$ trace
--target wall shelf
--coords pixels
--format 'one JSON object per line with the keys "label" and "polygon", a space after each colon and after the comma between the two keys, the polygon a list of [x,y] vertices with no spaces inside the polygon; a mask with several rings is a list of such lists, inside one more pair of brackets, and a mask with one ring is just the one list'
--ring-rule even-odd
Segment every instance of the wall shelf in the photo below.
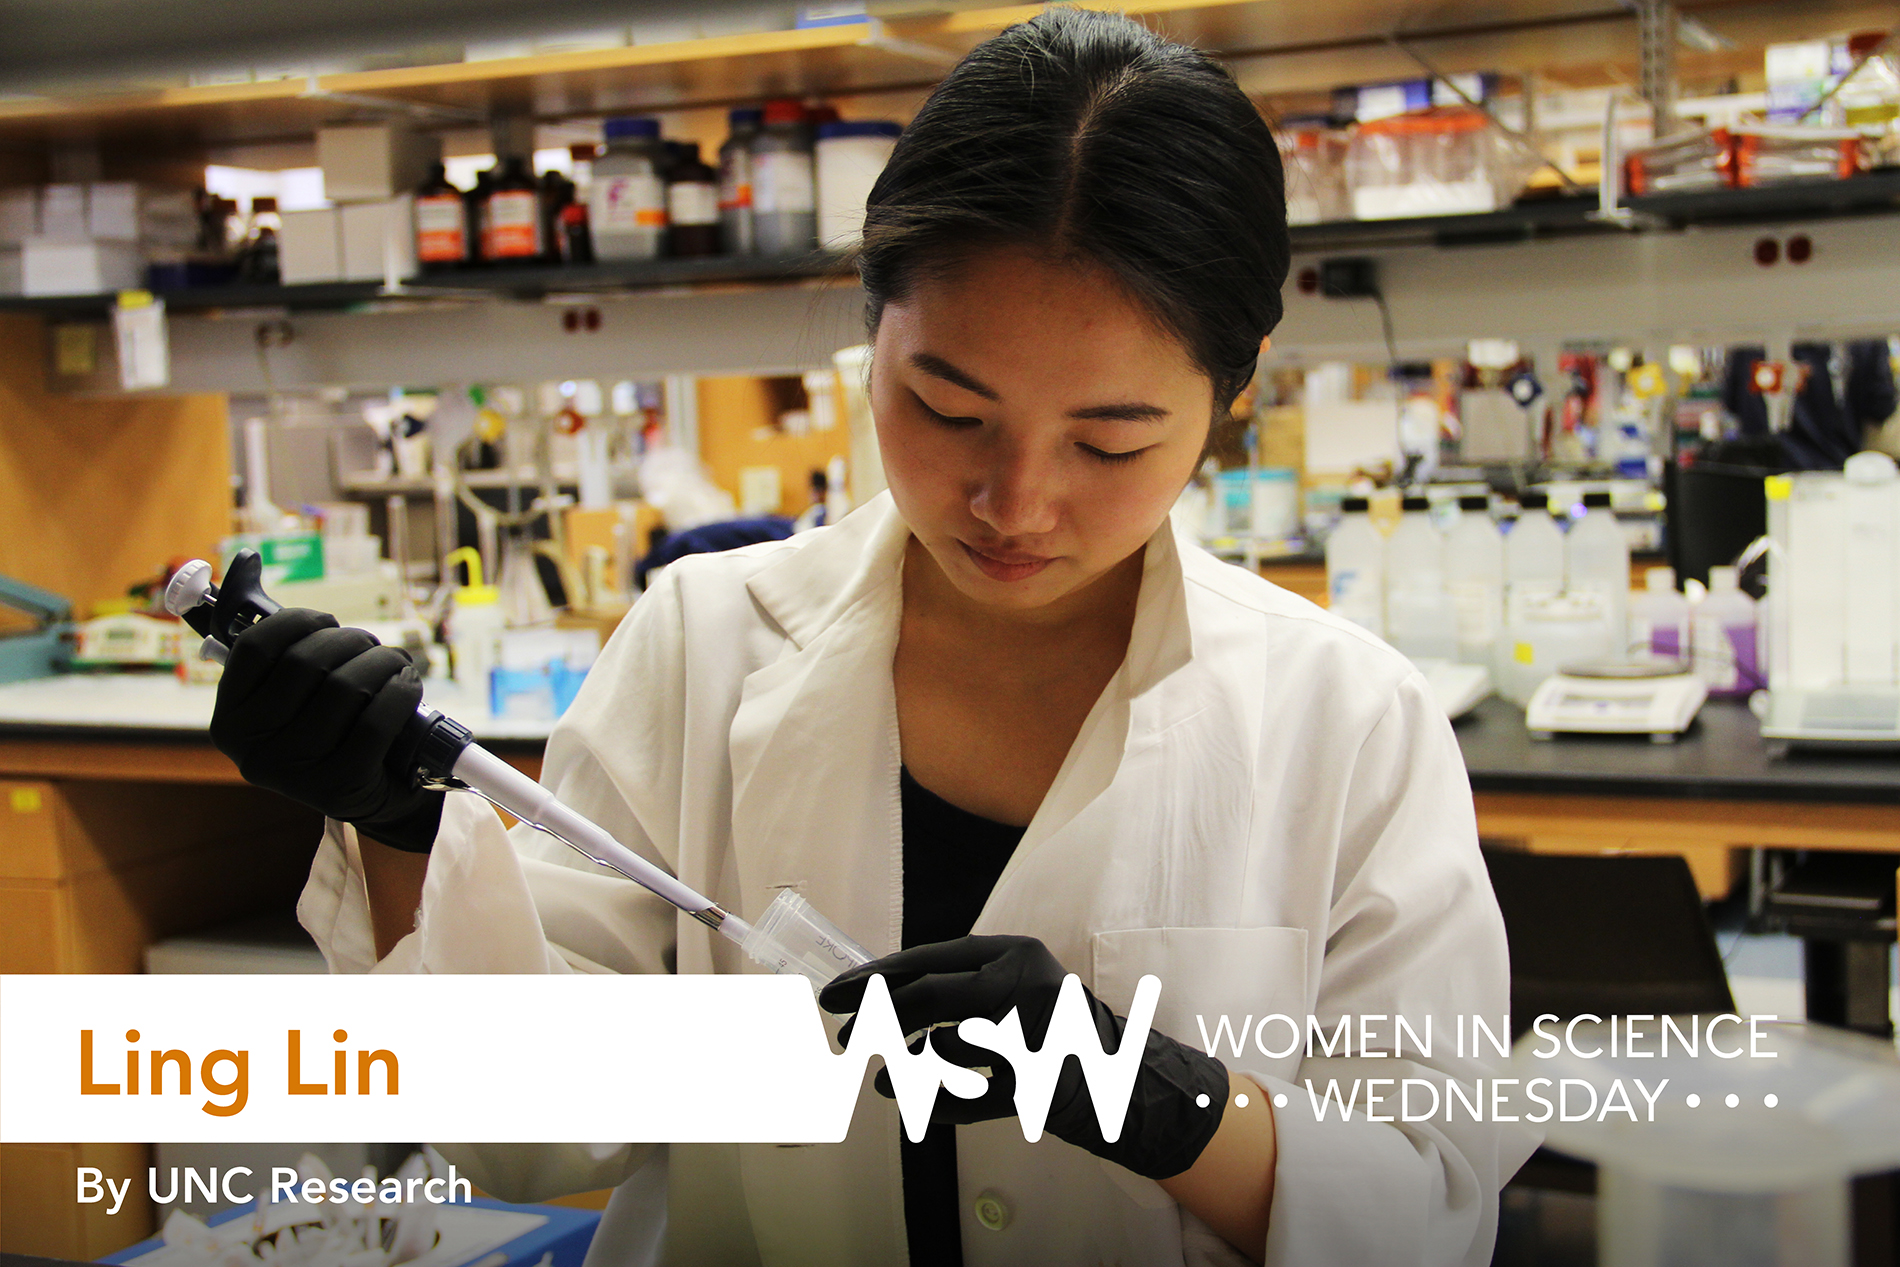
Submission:
{"label": "wall shelf", "polygon": [[[245,284],[157,291],[171,313],[373,311],[463,303],[498,298],[531,301],[570,296],[580,300],[647,291],[745,289],[851,279],[854,275],[845,255],[823,251],[780,259],[735,256],[612,262],[575,266],[512,266],[426,274],[393,291],[376,282],[339,282],[293,285]],[[111,294],[0,298],[0,311],[32,311],[65,318],[101,319],[115,302]]]}

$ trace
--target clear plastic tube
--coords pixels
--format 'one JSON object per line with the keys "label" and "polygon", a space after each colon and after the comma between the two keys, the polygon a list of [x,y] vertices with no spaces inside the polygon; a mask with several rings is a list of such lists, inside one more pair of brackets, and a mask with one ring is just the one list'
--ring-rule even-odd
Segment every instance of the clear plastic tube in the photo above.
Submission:
{"label": "clear plastic tube", "polygon": [[778,973],[797,973],[806,977],[818,989],[849,969],[870,961],[874,957],[791,889],[782,889],[740,943],[748,957]]}

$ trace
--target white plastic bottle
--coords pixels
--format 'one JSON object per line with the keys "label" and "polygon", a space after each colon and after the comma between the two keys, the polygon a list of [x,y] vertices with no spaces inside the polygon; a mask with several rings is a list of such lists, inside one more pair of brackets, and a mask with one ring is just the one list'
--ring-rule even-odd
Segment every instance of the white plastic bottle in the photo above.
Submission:
{"label": "white plastic bottle", "polygon": [[596,257],[601,260],[654,259],[661,254],[667,229],[667,195],[663,174],[664,161],[659,120],[650,117],[610,118],[603,126],[608,149],[592,164],[588,211],[590,230]]}
{"label": "white plastic bottle", "polygon": [[1342,520],[1326,540],[1326,563],[1330,610],[1384,637],[1384,588],[1385,538],[1369,520],[1369,499],[1349,496],[1341,500]]}
{"label": "white plastic bottle", "polygon": [[1740,589],[1738,568],[1710,567],[1708,594],[1694,607],[1691,618],[1694,672],[1707,684],[1710,696],[1743,697],[1766,684],[1759,661],[1756,602]]}
{"label": "white plastic bottle", "polygon": [[1401,520],[1386,546],[1386,639],[1398,650],[1416,660],[1456,658],[1458,648],[1458,626],[1456,609],[1444,586],[1443,540],[1430,518],[1430,503],[1426,497],[1414,495],[1403,498]]}
{"label": "white plastic bottle", "polygon": [[1464,663],[1489,664],[1503,624],[1503,597],[1505,574],[1504,539],[1491,517],[1489,497],[1481,494],[1459,497],[1460,517],[1444,539],[1444,568],[1447,588],[1456,609],[1458,625],[1458,659]]}
{"label": "white plastic bottle", "polygon": [[500,664],[500,647],[504,626],[499,587],[483,583],[480,553],[471,547],[461,547],[444,558],[445,570],[465,561],[471,583],[453,588],[447,631],[453,666],[453,676],[458,686],[482,708],[490,708],[491,673]]}
{"label": "white plastic bottle", "polygon": [[1628,649],[1623,643],[1627,627],[1629,579],[1629,557],[1627,541],[1612,512],[1609,492],[1588,492],[1584,498],[1586,514],[1566,536],[1566,560],[1567,590],[1574,596],[1590,595],[1598,605],[1611,638],[1612,655],[1621,656]]}
{"label": "white plastic bottle", "polygon": [[1632,654],[1645,652],[1664,658],[1687,658],[1690,644],[1690,610],[1688,600],[1676,590],[1674,570],[1667,567],[1651,567],[1645,573],[1646,588],[1630,597],[1626,645]]}
{"label": "white plastic bottle", "polygon": [[1522,513],[1504,540],[1507,611],[1507,621],[1519,618],[1530,601],[1555,595],[1563,591],[1566,577],[1566,551],[1563,531],[1548,512],[1548,494],[1534,490],[1521,493]]}

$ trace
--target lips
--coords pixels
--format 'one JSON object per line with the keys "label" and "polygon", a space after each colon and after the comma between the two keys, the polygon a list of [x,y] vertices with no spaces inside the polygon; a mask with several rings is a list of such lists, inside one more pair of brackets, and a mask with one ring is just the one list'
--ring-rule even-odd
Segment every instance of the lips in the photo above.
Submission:
{"label": "lips", "polygon": [[1036,575],[1055,560],[1017,551],[982,551],[964,542],[958,542],[975,566],[991,579],[1003,582],[1015,582]]}

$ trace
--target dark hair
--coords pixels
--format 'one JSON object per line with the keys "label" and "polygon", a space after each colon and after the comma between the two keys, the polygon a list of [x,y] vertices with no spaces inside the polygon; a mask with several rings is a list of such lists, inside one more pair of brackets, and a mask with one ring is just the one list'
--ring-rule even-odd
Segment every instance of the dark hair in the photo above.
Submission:
{"label": "dark hair", "polygon": [[904,133],[869,196],[857,268],[868,296],[867,327],[874,339],[886,303],[904,298],[920,275],[952,266],[961,253],[987,245],[1017,242],[1103,266],[1179,340],[1212,383],[1217,417],[1252,380],[1261,341],[1283,315],[1280,291],[1290,263],[1279,152],[1264,120],[1223,66],[1196,49],[1170,42],[1121,15],[1057,7],[1008,29],[974,49],[937,87]]}

